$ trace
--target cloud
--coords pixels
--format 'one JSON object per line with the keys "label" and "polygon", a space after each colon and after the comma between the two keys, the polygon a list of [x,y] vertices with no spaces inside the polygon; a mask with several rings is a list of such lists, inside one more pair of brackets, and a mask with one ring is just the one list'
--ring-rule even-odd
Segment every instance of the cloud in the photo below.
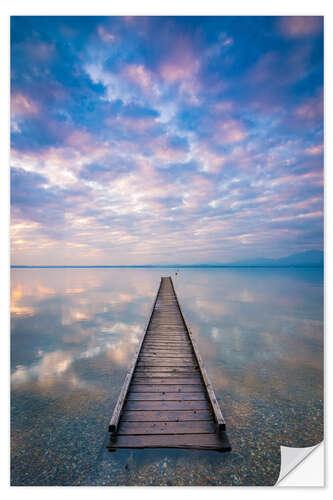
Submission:
{"label": "cloud", "polygon": [[19,92],[13,94],[11,98],[11,113],[15,116],[28,116],[37,114],[39,111],[39,107],[37,102],[35,102],[30,98]]}
{"label": "cloud", "polygon": [[220,122],[217,126],[218,130],[218,136],[221,141],[227,143],[234,143],[243,141],[248,135],[243,125],[235,120],[230,119],[225,121]]}
{"label": "cloud", "polygon": [[107,30],[106,30],[102,25],[97,27],[98,34],[103,41],[103,42],[112,43],[116,38],[115,34],[114,34]]}
{"label": "cloud", "polygon": [[295,117],[299,120],[304,120],[308,122],[317,122],[322,119],[323,113],[323,97],[321,92],[317,92],[316,95],[306,99],[295,109]]}
{"label": "cloud", "polygon": [[318,144],[320,145],[315,145],[306,149],[306,153],[310,155],[321,155],[323,152],[323,144]]}
{"label": "cloud", "polygon": [[141,64],[129,64],[124,67],[122,71],[126,78],[127,78],[133,83],[140,86],[144,91],[149,91],[153,92],[156,91],[156,87],[153,82],[153,78],[151,73]]}
{"label": "cloud", "polygon": [[315,35],[321,32],[323,28],[323,16],[287,16],[285,17],[279,18],[279,27],[281,31],[286,37],[295,38],[308,36]]}
{"label": "cloud", "polygon": [[154,156],[154,157],[163,161],[169,162],[174,161],[185,160],[188,150],[188,143],[186,138],[178,136],[167,135],[163,135],[155,138],[150,141],[149,148]]}

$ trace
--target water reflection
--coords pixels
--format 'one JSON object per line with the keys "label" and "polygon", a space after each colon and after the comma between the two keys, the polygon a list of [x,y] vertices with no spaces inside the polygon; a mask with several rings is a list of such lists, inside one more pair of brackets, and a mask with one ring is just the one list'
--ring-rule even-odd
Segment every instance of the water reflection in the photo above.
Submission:
{"label": "water reflection", "polygon": [[[322,440],[322,274],[319,270],[248,269],[182,270],[176,278],[173,270],[123,269],[60,269],[28,270],[13,270],[11,298],[12,326],[12,484],[150,484],[153,476],[155,484],[274,484],[279,474],[279,446],[310,446]],[[103,445],[107,424],[125,375],[145,326],[152,301],[156,293],[160,276],[172,274],[186,316],[197,341],[227,421],[233,452],[225,456],[206,452],[190,453],[185,451],[161,450],[123,451],[110,456]]]}

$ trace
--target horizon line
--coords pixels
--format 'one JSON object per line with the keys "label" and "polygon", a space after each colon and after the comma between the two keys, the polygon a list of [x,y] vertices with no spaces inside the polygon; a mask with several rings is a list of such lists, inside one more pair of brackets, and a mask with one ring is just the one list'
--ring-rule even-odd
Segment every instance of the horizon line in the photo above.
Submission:
{"label": "horizon line", "polygon": [[179,268],[177,269],[186,268],[296,268],[323,268],[324,264],[297,264],[273,265],[275,264],[267,265],[248,265],[226,264],[183,264],[179,265],[171,264],[148,264],[144,265],[11,265],[10,269],[27,268],[31,269],[46,268],[94,268]]}

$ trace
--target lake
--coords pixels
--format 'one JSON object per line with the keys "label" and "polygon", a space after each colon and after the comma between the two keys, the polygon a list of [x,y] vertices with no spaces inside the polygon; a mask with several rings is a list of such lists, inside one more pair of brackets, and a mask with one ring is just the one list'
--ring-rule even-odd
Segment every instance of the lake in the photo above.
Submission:
{"label": "lake", "polygon": [[[257,268],[215,268],[177,269],[150,269],[103,269],[12,269],[11,288],[11,485],[274,485],[279,475],[280,463],[280,445],[306,448],[323,440],[323,269]],[[195,337],[226,421],[228,435],[233,449],[231,453],[185,450],[118,450],[112,454],[107,449],[107,426],[122,385],[145,327],[161,276],[172,276],[177,294],[189,325]]]}

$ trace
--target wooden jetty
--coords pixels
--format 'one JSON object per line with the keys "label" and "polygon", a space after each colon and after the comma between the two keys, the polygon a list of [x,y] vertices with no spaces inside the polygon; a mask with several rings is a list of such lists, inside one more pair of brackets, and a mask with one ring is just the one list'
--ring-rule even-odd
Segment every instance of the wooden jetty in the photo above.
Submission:
{"label": "wooden jetty", "polygon": [[187,325],[176,295],[171,277],[162,277],[145,332],[139,346],[131,368],[126,377],[117,402],[109,425],[110,439],[108,447],[111,451],[120,448],[172,448],[209,449],[221,451],[230,451],[231,447],[225,429],[225,422],[217,400],[205,369],[195,341]]}

